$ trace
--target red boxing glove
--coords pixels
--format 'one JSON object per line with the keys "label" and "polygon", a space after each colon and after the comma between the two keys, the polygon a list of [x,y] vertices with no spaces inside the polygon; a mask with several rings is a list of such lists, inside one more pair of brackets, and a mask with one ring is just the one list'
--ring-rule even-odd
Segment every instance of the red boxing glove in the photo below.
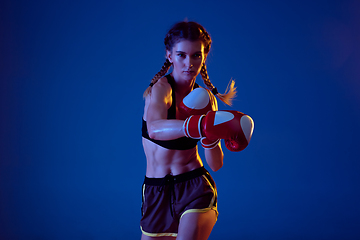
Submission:
{"label": "red boxing glove", "polygon": [[[182,101],[179,106],[179,111],[182,117],[184,115],[184,119],[192,115],[198,115],[205,114],[210,111],[217,111],[217,103],[215,97],[209,90],[199,87],[192,90]],[[214,140],[210,140],[204,137],[199,136],[195,138],[201,138],[201,143],[204,148],[211,149],[215,147],[219,143],[219,139]]]}
{"label": "red boxing glove", "polygon": [[191,116],[192,115],[198,115],[205,114],[209,111],[216,111],[217,109],[216,99],[215,97],[210,91],[200,87],[198,87],[191,91],[183,100],[180,104],[179,106],[179,110],[181,114],[186,116],[187,117]]}
{"label": "red boxing glove", "polygon": [[237,111],[212,111],[204,116],[192,116],[187,119],[184,123],[184,132],[187,137],[196,138],[202,137],[206,137],[208,140],[225,139],[225,144],[227,148],[231,151],[240,151],[246,148],[251,138],[253,131],[254,125],[253,121],[249,116]]}
{"label": "red boxing glove", "polygon": [[252,118],[245,114],[237,111],[219,111],[215,112],[209,112],[203,120],[203,128],[202,128],[204,135],[210,139],[217,138],[225,139],[225,144],[227,148],[231,151],[241,151],[246,148],[249,143],[252,136],[254,125]]}
{"label": "red boxing glove", "polygon": [[207,139],[209,138],[203,137],[200,141],[203,148],[207,149],[211,149],[215,148],[218,144],[220,140],[221,139],[211,140]]}

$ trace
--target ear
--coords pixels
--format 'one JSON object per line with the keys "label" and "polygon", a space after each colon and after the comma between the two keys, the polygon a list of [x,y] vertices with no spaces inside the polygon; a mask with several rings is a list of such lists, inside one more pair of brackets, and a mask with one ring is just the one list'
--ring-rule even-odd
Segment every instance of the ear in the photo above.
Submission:
{"label": "ear", "polygon": [[172,56],[170,51],[166,50],[166,58],[170,61],[168,62],[173,63]]}

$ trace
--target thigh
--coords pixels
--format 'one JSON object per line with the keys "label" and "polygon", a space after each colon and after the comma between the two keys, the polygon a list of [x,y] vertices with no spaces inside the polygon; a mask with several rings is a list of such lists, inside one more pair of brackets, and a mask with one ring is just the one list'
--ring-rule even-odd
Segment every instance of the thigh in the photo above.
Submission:
{"label": "thigh", "polygon": [[215,210],[210,210],[204,213],[196,212],[185,213],[187,214],[183,215],[180,221],[177,240],[205,240],[209,237],[214,225],[215,225],[217,218],[217,214]]}

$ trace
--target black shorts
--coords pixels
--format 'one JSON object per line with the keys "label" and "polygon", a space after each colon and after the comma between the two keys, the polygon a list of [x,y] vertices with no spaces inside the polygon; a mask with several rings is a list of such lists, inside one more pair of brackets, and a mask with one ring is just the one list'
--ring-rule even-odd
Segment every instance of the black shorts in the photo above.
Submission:
{"label": "black shorts", "polygon": [[140,224],[143,234],[153,237],[160,236],[177,236],[179,223],[182,216],[187,213],[194,212],[206,212],[213,209],[218,215],[217,206],[217,192],[215,183],[207,170],[202,167],[189,172],[175,176],[169,175],[163,178],[145,178],[143,186],[142,213]]}

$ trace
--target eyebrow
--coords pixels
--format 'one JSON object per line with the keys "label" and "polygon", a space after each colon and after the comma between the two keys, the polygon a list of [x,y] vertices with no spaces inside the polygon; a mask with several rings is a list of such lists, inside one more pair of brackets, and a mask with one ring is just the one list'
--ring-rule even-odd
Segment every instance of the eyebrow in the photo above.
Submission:
{"label": "eyebrow", "polygon": [[[185,53],[187,52],[180,51],[176,51],[176,53]],[[196,54],[200,53],[201,55],[202,51],[198,51],[193,54]]]}

